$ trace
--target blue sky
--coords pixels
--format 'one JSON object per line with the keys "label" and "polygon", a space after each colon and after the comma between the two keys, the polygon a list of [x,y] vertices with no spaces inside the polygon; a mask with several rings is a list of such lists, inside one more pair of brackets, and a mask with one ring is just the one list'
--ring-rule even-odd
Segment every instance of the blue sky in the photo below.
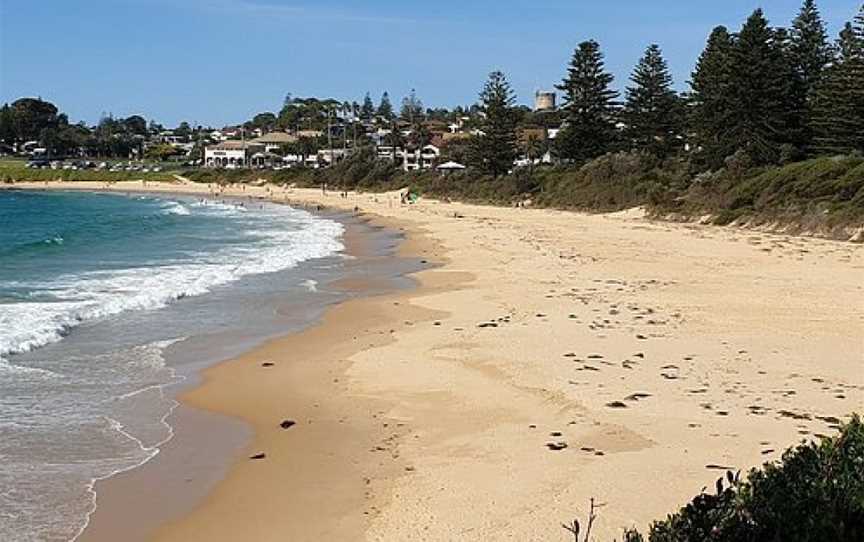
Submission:
{"label": "blue sky", "polygon": [[[473,103],[487,73],[498,68],[507,73],[522,103],[530,103],[534,90],[559,83],[574,47],[589,37],[599,41],[620,89],[646,46],[654,41],[661,46],[682,90],[711,28],[722,23],[736,30],[754,8],[762,6],[772,24],[787,26],[799,8],[800,0],[651,0],[510,0],[439,0],[431,2],[372,0],[362,2],[289,0],[0,0],[0,101],[10,101],[22,96],[38,96],[53,101],[74,120],[94,122],[106,111],[122,117],[137,113],[172,126],[182,120],[216,126],[243,121],[259,111],[278,111],[285,94],[327,96],[360,101],[368,90],[376,102],[386,89],[396,103],[414,87],[426,106],[450,106]],[[856,12],[861,0],[818,0],[833,37]]]}

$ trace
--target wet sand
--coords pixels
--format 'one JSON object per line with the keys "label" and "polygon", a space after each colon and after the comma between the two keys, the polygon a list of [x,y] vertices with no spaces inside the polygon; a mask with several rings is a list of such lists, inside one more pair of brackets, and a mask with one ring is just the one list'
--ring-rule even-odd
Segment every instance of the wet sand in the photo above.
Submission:
{"label": "wet sand", "polygon": [[[439,265],[415,275],[420,287],[411,291],[348,302],[327,313],[320,326],[276,341],[207,372],[203,384],[182,397],[185,404],[242,419],[252,427],[255,436],[225,477],[191,512],[160,527],[156,540],[549,540],[565,536],[561,522],[585,517],[591,497],[603,504],[593,532],[601,539],[620,538],[622,529],[666,516],[729,469],[746,469],[777,458],[788,445],[835,432],[837,423],[854,411],[864,411],[864,246],[719,227],[649,222],[637,212],[591,215],[542,210],[496,208],[421,200],[417,205],[400,205],[398,194],[323,196],[319,190],[261,190],[259,195],[312,204],[358,208],[407,231],[405,250]],[[287,419],[297,423],[286,430],[278,425]]]}
{"label": "wet sand", "polygon": [[[78,540],[84,541],[149,540],[159,525],[189,513],[214,487],[225,475],[231,463],[241,457],[252,436],[251,428],[233,415],[224,416],[197,408],[183,402],[168,419],[174,430],[174,438],[160,448],[160,453],[145,465],[97,482],[97,509],[91,516],[87,527]],[[404,277],[405,269],[415,269],[422,266],[413,261],[399,258],[394,252],[401,234],[347,213],[327,212],[324,216],[342,222],[346,229],[343,239],[348,260],[340,263],[342,280],[317,285],[318,291],[325,290],[327,303],[332,303],[335,294],[337,299],[357,298],[405,289],[411,282]],[[315,325],[315,314],[324,308],[298,307],[294,298],[284,300],[275,313],[280,322],[287,316],[286,329],[296,329],[298,322]],[[201,368],[209,365],[198,358],[219,359],[220,343],[210,340],[209,346],[198,346],[191,352],[183,351],[184,363]],[[200,385],[200,375],[193,372],[175,393]]]}

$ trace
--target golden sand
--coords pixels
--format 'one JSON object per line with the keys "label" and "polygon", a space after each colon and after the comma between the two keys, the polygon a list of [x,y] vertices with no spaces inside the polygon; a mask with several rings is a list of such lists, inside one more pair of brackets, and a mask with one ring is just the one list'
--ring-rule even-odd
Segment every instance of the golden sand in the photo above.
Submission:
{"label": "golden sand", "polygon": [[[602,503],[594,532],[598,539],[620,538],[623,527],[645,526],[681,506],[728,469],[747,469],[772,459],[801,440],[834,433],[836,421],[864,407],[864,248],[854,244],[715,227],[651,222],[634,213],[587,215],[549,210],[511,209],[426,201],[401,206],[398,194],[340,196],[316,191],[260,187],[235,194],[353,208],[409,232],[404,251],[442,265],[415,275],[421,286],[407,293],[350,301],[330,311],[318,327],[279,340],[206,372],[204,383],[181,398],[191,405],[241,418],[254,427],[254,441],[216,489],[190,515],[162,527],[156,540],[293,540],[557,540],[567,536],[560,523],[584,517],[591,497]],[[207,187],[148,183],[151,191],[207,193]],[[142,191],[141,183],[116,183],[115,188]],[[278,426],[285,418],[298,422],[288,430]]]}

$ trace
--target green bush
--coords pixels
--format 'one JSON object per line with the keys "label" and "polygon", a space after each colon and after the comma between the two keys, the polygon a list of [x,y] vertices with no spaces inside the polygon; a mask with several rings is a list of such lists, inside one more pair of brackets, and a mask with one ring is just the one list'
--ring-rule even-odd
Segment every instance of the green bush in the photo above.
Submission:
{"label": "green bush", "polygon": [[699,182],[694,182],[685,195],[686,209],[693,214],[704,212],[716,214],[718,223],[728,223],[731,217],[749,217],[786,222],[800,222],[811,217],[826,226],[864,223],[864,159],[857,157],[826,157],[799,162],[780,167],[755,169],[744,173],[717,172],[699,177]]}
{"label": "green bush", "polygon": [[[861,542],[864,538],[864,425],[856,414],[837,436],[787,450],[780,461],[752,470],[744,481],[731,473],[717,481],[715,493],[702,493],[678,512],[651,526],[648,542]],[[628,540],[641,539],[631,531]]]}

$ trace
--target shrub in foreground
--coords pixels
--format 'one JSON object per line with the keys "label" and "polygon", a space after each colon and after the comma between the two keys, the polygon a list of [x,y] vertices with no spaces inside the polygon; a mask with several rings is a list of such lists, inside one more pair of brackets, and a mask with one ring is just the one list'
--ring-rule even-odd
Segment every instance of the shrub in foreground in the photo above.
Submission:
{"label": "shrub in foreground", "polygon": [[[838,436],[800,445],[785,452],[781,460],[750,471],[745,480],[731,473],[717,481],[715,492],[700,494],[678,512],[652,525],[647,540],[653,542],[859,542],[864,541],[864,425],[855,414],[849,423],[843,426]],[[625,533],[624,542],[640,542],[644,538],[633,530]]]}

